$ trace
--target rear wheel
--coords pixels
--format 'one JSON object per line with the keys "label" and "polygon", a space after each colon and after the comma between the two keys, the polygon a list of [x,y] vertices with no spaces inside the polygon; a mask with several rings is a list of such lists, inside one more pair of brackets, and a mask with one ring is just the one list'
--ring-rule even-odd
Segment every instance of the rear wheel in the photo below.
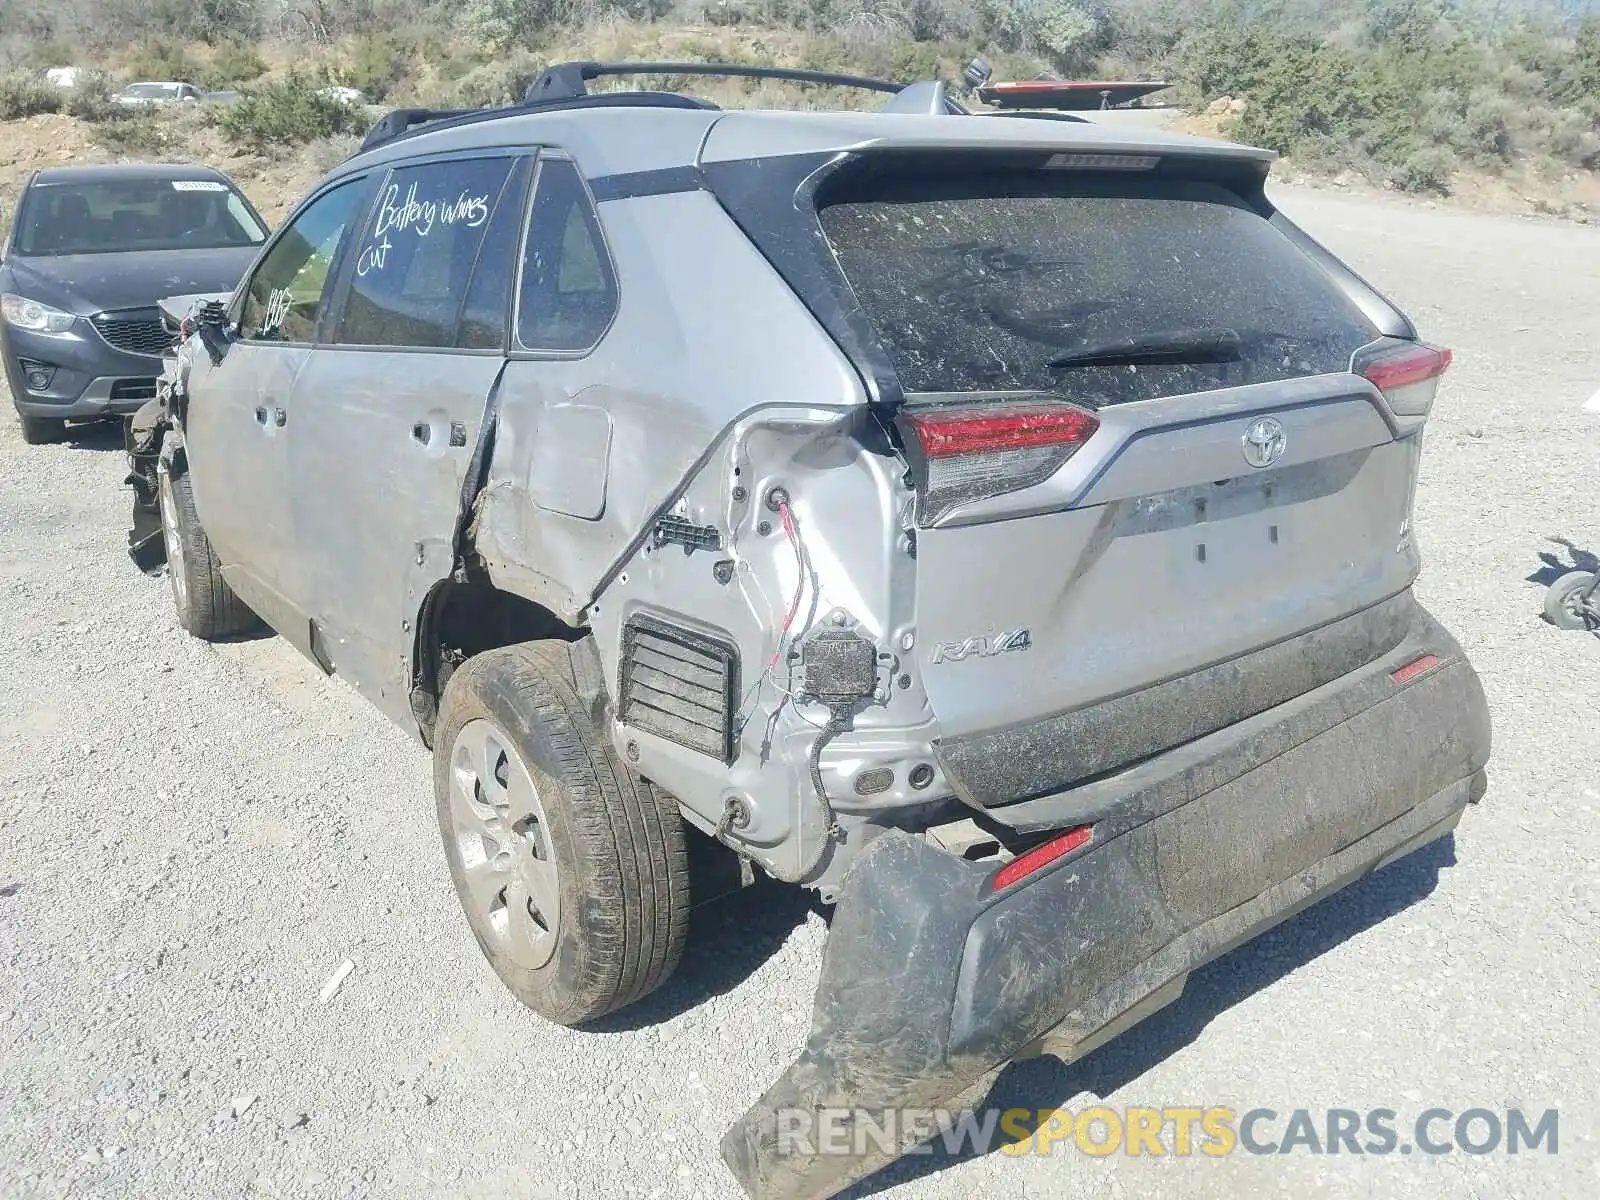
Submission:
{"label": "rear wheel", "polygon": [[525,1005],[559,1025],[579,1025],[641,999],[671,976],[681,956],[689,913],[689,880],[683,827],[674,801],[625,769],[578,695],[569,647],[564,642],[537,642],[492,650],[471,658],[451,675],[441,703],[434,746],[437,816],[453,881],[472,932],[500,979]]}
{"label": "rear wheel", "polygon": [[222,577],[220,564],[199,521],[189,477],[183,467],[172,464],[158,470],[157,489],[170,583],[179,624],[191,635],[210,642],[251,631],[259,626],[259,619],[237,596]]}
{"label": "rear wheel", "polygon": [[22,436],[25,443],[35,445],[58,442],[64,438],[66,429],[66,421],[58,418],[47,418],[28,415],[19,411],[18,415]]}
{"label": "rear wheel", "polygon": [[1596,578],[1593,572],[1573,571],[1559,578],[1549,589],[1545,603],[1545,616],[1555,625],[1563,629],[1586,630],[1600,628],[1600,621],[1595,614],[1600,613],[1600,592],[1596,593],[1586,605],[1585,597]]}

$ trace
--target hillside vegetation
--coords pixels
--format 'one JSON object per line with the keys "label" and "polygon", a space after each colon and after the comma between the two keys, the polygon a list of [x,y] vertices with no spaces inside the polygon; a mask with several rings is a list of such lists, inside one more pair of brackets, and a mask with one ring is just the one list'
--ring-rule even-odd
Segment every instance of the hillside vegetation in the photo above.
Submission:
{"label": "hillside vegetation", "polygon": [[[374,115],[314,95],[329,83],[358,88],[376,103],[478,106],[513,101],[548,62],[565,58],[715,59],[809,67],[903,78],[954,76],[974,53],[986,53],[1000,78],[1112,76],[1170,79],[1178,103],[1219,114],[1207,130],[1281,150],[1299,168],[1357,177],[1400,190],[1446,194],[1468,179],[1500,176],[1524,187],[1576,185],[1600,196],[1600,17],[1580,18],[1566,8],[1578,0],[793,0],[203,0],[0,0],[0,121],[52,115],[88,126],[92,154],[181,156],[193,146],[234,156],[336,158]],[[169,79],[246,92],[245,102],[180,116],[133,114],[108,103],[108,87],[133,79]],[[693,89],[726,105],[817,106],[876,102],[863,94],[742,81],[694,82]],[[42,67],[101,64],[106,74],[73,92],[61,92],[38,78]],[[0,168],[9,135],[0,128]]]}

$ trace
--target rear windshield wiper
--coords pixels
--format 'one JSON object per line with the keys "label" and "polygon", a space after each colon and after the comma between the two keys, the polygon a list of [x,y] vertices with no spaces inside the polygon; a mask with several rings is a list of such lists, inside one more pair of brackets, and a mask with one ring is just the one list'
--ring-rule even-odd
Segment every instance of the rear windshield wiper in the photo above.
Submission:
{"label": "rear windshield wiper", "polygon": [[1241,355],[1244,340],[1239,332],[1232,330],[1195,330],[1191,331],[1164,331],[1089,344],[1049,359],[1045,366],[1054,369],[1062,369],[1101,366],[1156,364],[1186,364],[1236,361]]}

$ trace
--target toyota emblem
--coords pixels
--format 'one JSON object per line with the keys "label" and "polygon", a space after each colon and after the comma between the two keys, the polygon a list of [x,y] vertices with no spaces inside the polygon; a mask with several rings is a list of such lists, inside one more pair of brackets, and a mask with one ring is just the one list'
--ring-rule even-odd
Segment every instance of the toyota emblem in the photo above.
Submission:
{"label": "toyota emblem", "polygon": [[1252,421],[1242,438],[1244,459],[1253,467],[1264,468],[1272,465],[1281,459],[1286,449],[1286,436],[1283,426],[1276,418],[1262,417]]}

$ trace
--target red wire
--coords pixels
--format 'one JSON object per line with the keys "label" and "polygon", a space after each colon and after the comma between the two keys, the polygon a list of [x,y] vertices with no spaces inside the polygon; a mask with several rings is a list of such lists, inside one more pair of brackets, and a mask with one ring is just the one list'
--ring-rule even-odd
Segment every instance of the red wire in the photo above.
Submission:
{"label": "red wire", "polygon": [[798,577],[796,593],[790,609],[781,627],[778,645],[769,663],[769,669],[776,666],[781,658],[783,642],[791,629],[800,609],[804,588],[804,557],[796,523],[786,500],[779,503],[779,514],[785,532],[796,553]]}

